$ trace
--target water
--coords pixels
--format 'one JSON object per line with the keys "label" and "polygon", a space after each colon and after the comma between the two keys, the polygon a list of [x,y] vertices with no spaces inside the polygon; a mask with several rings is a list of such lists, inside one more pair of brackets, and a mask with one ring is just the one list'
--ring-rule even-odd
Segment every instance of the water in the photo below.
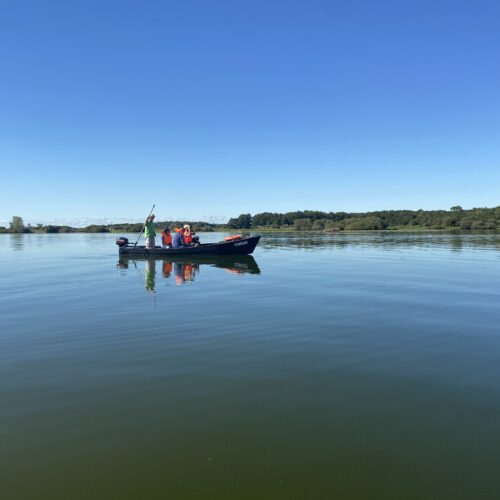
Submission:
{"label": "water", "polygon": [[[1,235],[0,240],[0,493],[4,499],[271,498],[500,498],[500,235],[464,235],[361,233],[324,236],[265,235],[252,258],[177,262],[119,261],[113,235]],[[217,241],[224,235],[206,234],[201,239]]]}

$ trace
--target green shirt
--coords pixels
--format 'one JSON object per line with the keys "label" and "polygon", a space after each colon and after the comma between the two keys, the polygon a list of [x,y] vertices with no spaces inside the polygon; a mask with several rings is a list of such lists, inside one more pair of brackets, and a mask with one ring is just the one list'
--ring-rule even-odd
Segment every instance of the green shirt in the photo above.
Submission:
{"label": "green shirt", "polygon": [[146,238],[151,237],[155,237],[156,235],[154,229],[154,225],[153,221],[147,221],[145,225],[145,230],[144,228],[145,236]]}

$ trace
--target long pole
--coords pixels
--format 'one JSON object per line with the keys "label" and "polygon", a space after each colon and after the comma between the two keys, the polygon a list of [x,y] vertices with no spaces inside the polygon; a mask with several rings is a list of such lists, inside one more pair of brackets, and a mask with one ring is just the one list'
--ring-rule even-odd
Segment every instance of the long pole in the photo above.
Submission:
{"label": "long pole", "polygon": [[[142,233],[144,230],[146,223],[146,222],[143,225],[138,237],[134,245],[134,249],[136,248],[137,244],[138,243]],[[155,204],[153,204],[153,206],[146,219],[146,221],[147,221],[151,215],[155,207]]]}

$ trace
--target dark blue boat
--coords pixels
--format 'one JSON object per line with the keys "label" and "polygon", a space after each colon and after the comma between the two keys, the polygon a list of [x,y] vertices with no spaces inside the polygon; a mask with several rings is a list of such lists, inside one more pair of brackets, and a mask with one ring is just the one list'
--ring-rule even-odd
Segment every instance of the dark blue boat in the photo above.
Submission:
{"label": "dark blue boat", "polygon": [[223,241],[215,243],[208,243],[190,246],[185,246],[177,248],[163,248],[158,246],[154,249],[148,249],[143,246],[135,246],[129,243],[127,238],[122,237],[117,239],[116,243],[119,247],[119,252],[120,256],[158,256],[158,257],[171,255],[182,256],[199,256],[245,255],[252,254],[260,239],[260,235],[257,236],[245,237],[229,241]]}

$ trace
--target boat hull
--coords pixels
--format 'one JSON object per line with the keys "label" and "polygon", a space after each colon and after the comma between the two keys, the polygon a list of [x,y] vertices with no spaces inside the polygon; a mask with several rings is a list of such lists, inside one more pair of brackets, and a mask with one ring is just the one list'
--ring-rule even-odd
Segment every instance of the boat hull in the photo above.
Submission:
{"label": "boat hull", "polygon": [[188,246],[176,248],[163,248],[158,246],[153,249],[148,249],[143,246],[128,245],[119,247],[119,255],[132,257],[137,256],[146,256],[157,257],[173,255],[180,256],[208,256],[237,255],[247,255],[252,253],[259,242],[260,236],[252,236],[254,237],[242,238],[237,240],[214,243],[201,244],[197,246]]}

